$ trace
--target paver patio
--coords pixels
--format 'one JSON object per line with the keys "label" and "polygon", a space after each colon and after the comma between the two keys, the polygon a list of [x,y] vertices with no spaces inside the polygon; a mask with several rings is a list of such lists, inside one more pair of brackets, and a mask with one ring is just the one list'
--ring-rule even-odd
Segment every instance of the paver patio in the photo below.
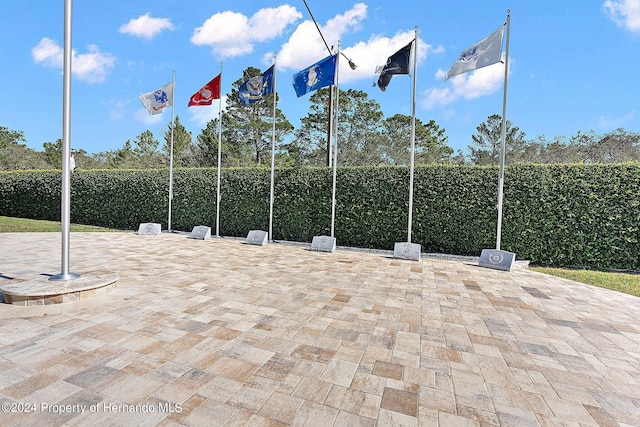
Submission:
{"label": "paver patio", "polygon": [[[120,277],[112,292],[74,302],[25,307],[0,303],[0,425],[185,426],[239,425],[256,426],[640,426],[640,298],[593,287],[518,268],[511,273],[482,268],[470,262],[425,258],[418,262],[393,259],[385,254],[337,250],[333,253],[311,252],[307,247],[276,243],[263,247],[244,244],[236,239],[193,240],[180,233],[141,237],[133,233],[71,233],[71,272],[115,271]],[[39,280],[60,272],[60,233],[1,233],[0,238],[0,284]]]}

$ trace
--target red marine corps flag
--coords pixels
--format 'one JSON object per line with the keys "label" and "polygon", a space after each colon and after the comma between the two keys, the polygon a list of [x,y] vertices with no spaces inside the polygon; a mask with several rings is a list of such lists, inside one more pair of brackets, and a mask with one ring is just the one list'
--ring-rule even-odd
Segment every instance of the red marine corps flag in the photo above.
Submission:
{"label": "red marine corps flag", "polygon": [[200,106],[211,105],[214,99],[220,99],[220,86],[221,74],[220,74],[206,84],[194,94],[191,97],[188,104],[188,107],[195,106]]}

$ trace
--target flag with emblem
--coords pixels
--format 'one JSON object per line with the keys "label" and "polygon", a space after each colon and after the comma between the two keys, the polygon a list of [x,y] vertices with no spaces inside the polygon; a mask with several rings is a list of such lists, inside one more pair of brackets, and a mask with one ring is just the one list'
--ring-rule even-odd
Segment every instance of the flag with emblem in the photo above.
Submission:
{"label": "flag with emblem", "polygon": [[144,107],[150,115],[160,114],[164,108],[173,105],[173,82],[172,82],[154,91],[142,94],[139,97]]}
{"label": "flag with emblem", "polygon": [[188,104],[188,107],[195,106],[206,106],[211,105],[214,99],[220,99],[220,88],[221,74],[218,74],[217,76],[206,84],[195,93],[191,97]]}
{"label": "flag with emblem", "polygon": [[274,66],[273,65],[262,74],[251,78],[241,84],[238,90],[238,100],[244,105],[248,105],[262,100],[266,94],[273,93],[274,89]]}
{"label": "flag with emblem", "polygon": [[323,59],[303,70],[293,75],[293,86],[298,98],[309,92],[314,91],[323,87],[330,86],[334,84],[337,59],[337,54],[334,54]]}
{"label": "flag with emblem", "polygon": [[[380,71],[380,75],[377,82],[378,87],[383,91],[385,91],[393,75],[400,74],[409,74],[409,68],[411,52],[413,41],[410,42],[410,43],[395,53],[387,59],[387,62]],[[379,67],[376,70],[377,73]]]}
{"label": "flag with emblem", "polygon": [[501,61],[503,33],[504,26],[501,26],[500,28],[469,48],[463,51],[447,73],[445,80],[456,75],[494,64]]}

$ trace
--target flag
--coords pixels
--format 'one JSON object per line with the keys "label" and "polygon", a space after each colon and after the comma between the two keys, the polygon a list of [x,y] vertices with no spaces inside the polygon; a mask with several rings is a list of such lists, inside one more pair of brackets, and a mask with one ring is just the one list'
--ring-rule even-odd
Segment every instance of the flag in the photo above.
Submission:
{"label": "flag", "polygon": [[274,89],[274,66],[271,67],[261,74],[249,79],[240,85],[238,92],[238,100],[244,105],[248,105],[259,101],[263,99],[264,95],[273,93]]}
{"label": "flag", "polygon": [[410,58],[413,41],[411,42],[388,58],[386,63],[380,72],[377,84],[382,91],[385,91],[393,75],[398,74],[409,74],[409,68]]}
{"label": "flag", "polygon": [[335,74],[337,59],[337,54],[325,58],[305,69],[293,75],[293,87],[298,97],[299,97],[309,92],[334,84]]}
{"label": "flag", "polygon": [[221,74],[220,74],[206,84],[194,94],[191,97],[188,104],[188,107],[192,106],[196,106],[211,105],[214,99],[220,99],[220,86]]}
{"label": "flag", "polygon": [[500,28],[472,46],[462,52],[459,57],[454,63],[447,74],[445,81],[453,76],[494,64],[501,61],[503,32],[504,26],[501,26]]}
{"label": "flag", "polygon": [[144,107],[150,115],[160,114],[163,108],[173,105],[173,82],[158,89],[158,90],[142,94],[139,97]]}

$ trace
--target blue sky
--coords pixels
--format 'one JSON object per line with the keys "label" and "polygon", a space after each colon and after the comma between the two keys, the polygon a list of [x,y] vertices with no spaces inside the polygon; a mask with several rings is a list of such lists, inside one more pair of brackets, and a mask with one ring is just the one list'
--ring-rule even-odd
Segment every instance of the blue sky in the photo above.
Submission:
{"label": "blue sky", "polygon": [[[411,115],[412,77],[395,75],[385,93],[373,85],[375,67],[412,40],[418,27],[417,117],[423,121],[435,120],[446,132],[451,148],[466,150],[476,127],[492,114],[502,112],[504,65],[497,64],[443,81],[443,77],[462,51],[491,33],[506,21],[507,10],[511,8],[507,117],[530,138],[543,134],[549,139],[559,135],[570,136],[579,131],[609,132],[618,128],[640,132],[637,55],[640,51],[640,0],[617,0],[508,2],[499,0],[437,2],[425,0],[343,2],[335,0],[306,0],[328,43],[337,47],[339,39],[343,53],[359,66],[353,71],[342,61],[339,73],[339,88],[362,90],[379,103],[386,117],[399,113]],[[296,127],[309,110],[309,95],[297,98],[291,83],[293,74],[329,55],[302,1],[116,0],[109,2],[74,0],[73,5],[73,67],[71,125],[71,147],[92,153],[116,149],[149,128],[160,141],[172,115],[169,108],[162,115],[148,116],[137,96],[168,84],[176,73],[175,113],[195,138],[211,118],[217,117],[217,102],[211,107],[186,107],[190,96],[220,72],[222,61],[222,94],[226,94],[248,66],[266,69],[277,55],[277,87],[281,108]],[[62,137],[62,88],[63,0],[5,1],[0,19],[2,79],[0,126],[23,131],[29,146],[41,152],[43,143]]]}

